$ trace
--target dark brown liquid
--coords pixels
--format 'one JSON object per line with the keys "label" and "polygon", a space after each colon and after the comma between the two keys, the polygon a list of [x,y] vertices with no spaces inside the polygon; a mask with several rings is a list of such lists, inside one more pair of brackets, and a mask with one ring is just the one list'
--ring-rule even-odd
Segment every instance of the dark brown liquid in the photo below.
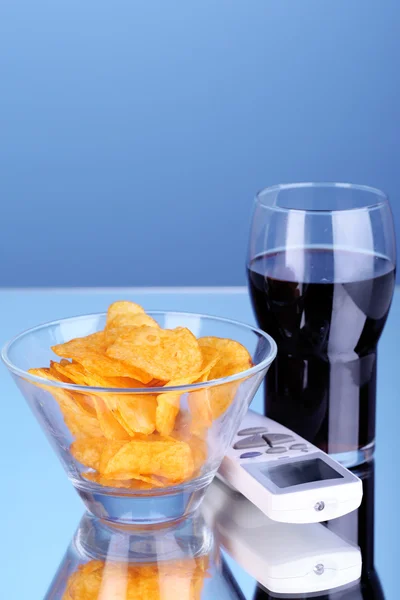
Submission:
{"label": "dark brown liquid", "polygon": [[265,390],[265,411],[269,417],[285,425],[328,453],[340,453],[361,449],[375,440],[376,375],[376,347],[389,311],[395,283],[395,266],[383,256],[341,250],[300,248],[261,255],[252,261],[248,269],[249,288],[254,310],[260,327],[274,338],[278,345],[278,355],[267,374]]}

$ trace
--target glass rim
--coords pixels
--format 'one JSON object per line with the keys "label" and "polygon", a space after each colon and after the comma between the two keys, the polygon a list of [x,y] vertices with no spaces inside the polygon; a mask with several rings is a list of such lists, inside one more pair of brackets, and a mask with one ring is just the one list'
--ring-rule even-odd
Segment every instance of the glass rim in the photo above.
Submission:
{"label": "glass rim", "polygon": [[118,394],[154,394],[159,395],[165,392],[187,392],[214,387],[249,377],[261,371],[272,363],[277,354],[277,345],[275,341],[269,334],[254,326],[228,318],[186,311],[171,311],[155,310],[146,312],[150,315],[169,315],[200,318],[230,324],[250,331],[268,341],[270,349],[266,357],[259,363],[242,372],[226,377],[198,383],[175,386],[134,388],[125,388],[90,386],[54,381],[33,375],[27,371],[16,366],[9,358],[9,351],[14,344],[23,338],[39,330],[70,321],[76,321],[85,319],[106,317],[107,312],[92,313],[59,319],[43,323],[19,333],[6,343],[1,350],[1,358],[6,367],[14,374],[33,383],[38,383],[47,387],[70,390],[77,392],[111,393]]}
{"label": "glass rim", "polygon": [[[378,188],[369,185],[340,182],[294,182],[296,183],[277,184],[260,189],[256,194],[255,201],[260,207],[279,212],[291,212],[328,214],[333,213],[370,210],[379,208],[389,204],[388,195]],[[322,209],[315,208],[310,209],[304,208],[294,208],[269,205],[263,202],[262,198],[268,194],[287,190],[306,189],[323,188],[329,189],[334,188],[352,190],[368,193],[375,196],[375,200],[362,206],[355,207]]]}

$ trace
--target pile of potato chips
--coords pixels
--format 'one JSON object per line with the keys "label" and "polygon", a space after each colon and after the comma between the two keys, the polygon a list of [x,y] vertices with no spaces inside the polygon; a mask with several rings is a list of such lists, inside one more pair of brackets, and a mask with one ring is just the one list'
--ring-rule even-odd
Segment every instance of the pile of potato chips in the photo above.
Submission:
{"label": "pile of potato chips", "polygon": [[175,485],[197,476],[207,458],[207,431],[214,421],[227,410],[233,399],[240,381],[198,389],[188,394],[185,408],[181,400],[182,392],[163,392],[163,387],[182,386],[219,379],[247,370],[251,365],[251,358],[246,348],[234,340],[214,337],[197,338],[187,328],[163,329],[138,304],[120,300],[109,306],[105,330],[51,347],[55,354],[62,358],[59,362],[51,361],[49,368],[30,369],[30,373],[45,379],[71,384],[102,388],[119,388],[116,393],[90,390],[85,392],[44,386],[57,401],[74,441],[71,445],[71,452],[77,461],[89,469],[83,474],[85,478],[102,485],[132,489],[146,489]]}
{"label": "pile of potato chips", "polygon": [[178,561],[162,562],[155,564],[133,564],[118,562],[106,562],[93,560],[79,567],[77,571],[70,576],[62,600],[99,600],[103,599],[124,600],[144,599],[149,600],[200,600],[205,578],[208,576],[208,556],[184,559]]}

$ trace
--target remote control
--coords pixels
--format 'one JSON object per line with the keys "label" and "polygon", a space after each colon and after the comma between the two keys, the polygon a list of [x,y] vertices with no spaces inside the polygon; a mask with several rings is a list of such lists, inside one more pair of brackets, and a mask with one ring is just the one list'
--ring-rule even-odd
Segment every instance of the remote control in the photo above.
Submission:
{"label": "remote control", "polygon": [[290,430],[274,421],[249,410],[221,464],[218,475],[229,485],[243,494],[265,514],[273,520],[290,523],[310,523],[330,520],[351,512],[360,506],[362,498],[362,483],[360,479],[326,454]]}
{"label": "remote control", "polygon": [[210,486],[202,503],[202,510],[206,520],[213,529],[218,540],[232,558],[248,573],[272,593],[285,594],[307,594],[329,590],[353,584],[360,578],[362,563],[360,548],[349,543],[320,523],[298,524],[280,523],[271,520],[242,495],[215,479]]}

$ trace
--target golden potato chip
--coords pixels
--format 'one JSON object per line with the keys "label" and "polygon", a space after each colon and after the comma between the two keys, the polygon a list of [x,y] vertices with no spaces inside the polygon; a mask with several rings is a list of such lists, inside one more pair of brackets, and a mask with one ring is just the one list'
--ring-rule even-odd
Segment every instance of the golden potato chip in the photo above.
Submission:
{"label": "golden potato chip", "polygon": [[105,474],[108,465],[110,461],[127,443],[126,441],[108,441],[103,450],[101,454],[100,459],[99,465],[97,470],[103,475]]}
{"label": "golden potato chip", "polygon": [[64,421],[72,436],[78,439],[86,437],[103,437],[103,433],[98,423],[97,419],[86,414],[79,414],[75,411],[65,407],[64,410],[59,402],[64,417]]}
{"label": "golden potato chip", "polygon": [[106,382],[105,387],[126,388],[137,389],[149,387],[152,387],[152,382],[149,382],[147,386],[139,380],[134,379],[130,377],[109,377],[103,378]]}
{"label": "golden potato chip", "polygon": [[169,481],[164,478],[155,476],[147,475],[142,475],[138,473],[132,474],[131,472],[127,473],[123,472],[119,472],[114,475],[108,476],[107,474],[103,475],[103,480],[107,486],[107,481],[114,480],[115,475],[115,481],[124,481],[143,482],[148,484],[154,487],[164,487],[167,485],[175,485]]}
{"label": "golden potato chip", "polygon": [[229,376],[246,370],[250,368],[252,364],[251,357],[246,348],[238,342],[234,340],[215,337],[204,337],[198,339],[199,345],[203,352],[207,351],[211,348],[219,352],[220,358],[209,374],[208,380],[212,380]]}
{"label": "golden potato chip", "polygon": [[[56,379],[57,380],[66,383],[70,384],[75,382],[69,377],[63,371],[65,367],[65,364],[62,365],[56,362],[52,361],[50,361],[50,373],[53,374]],[[70,365],[69,361],[67,361]],[[66,359],[61,359],[64,360]]]}
{"label": "golden potato chip", "polygon": [[211,403],[211,390],[208,388],[204,388],[189,393],[188,398],[188,403],[189,409],[196,427],[203,428],[207,428],[211,426],[213,419],[213,413]]}
{"label": "golden potato chip", "polygon": [[82,473],[82,476],[89,481],[108,487],[123,488],[135,490],[142,490],[151,489],[154,487],[152,484],[144,482],[140,480],[135,479],[121,480],[116,480],[104,477],[100,473],[90,472]]}
{"label": "golden potato chip", "polygon": [[68,365],[64,362],[63,364],[54,361],[50,361],[50,368],[53,372],[57,373],[60,377],[65,379],[72,383],[80,385],[87,385],[85,370],[80,364],[67,361]]}
{"label": "golden potato chip", "polygon": [[[59,363],[50,360],[50,372],[54,374],[58,379],[67,383],[82,385],[87,384],[85,373],[85,371],[82,366],[76,363],[71,363],[64,359]],[[72,392],[70,389],[69,392],[76,402],[87,412],[92,415],[96,415],[94,404],[90,395],[79,392]]]}
{"label": "golden potato chip", "polygon": [[84,438],[73,442],[70,447],[71,454],[77,461],[84,465],[93,469],[98,470],[102,453],[107,444],[107,440],[104,438]]}
{"label": "golden potato chip", "polygon": [[[82,408],[81,403],[75,401],[74,395],[61,388],[55,388],[41,384],[36,384],[48,391],[55,399],[59,405],[60,409],[63,414],[65,423],[72,435],[77,438],[86,437],[104,437],[96,418],[92,416]],[[28,373],[53,381],[61,381],[54,373],[50,373],[50,369],[30,369]]]}
{"label": "golden potato chip", "polygon": [[212,419],[214,420],[220,417],[229,407],[232,403],[234,399],[237,390],[240,384],[240,380],[239,380],[209,388],[208,392],[209,392],[210,405],[212,414]]}
{"label": "golden potato chip", "polygon": [[121,315],[133,314],[134,315],[138,314],[145,313],[144,309],[139,305],[133,302],[129,301],[116,301],[109,306],[107,313],[107,324],[113,320],[116,316]]}
{"label": "golden potato chip", "polygon": [[105,355],[106,347],[105,336],[104,332],[98,332],[82,338],[76,338],[64,344],[60,344],[52,347],[53,352],[59,356],[72,359],[89,371],[100,376],[113,377],[127,377],[136,379],[143,383],[148,383],[152,378],[151,376],[137,368],[120,362]]}
{"label": "golden potato chip", "polygon": [[[173,430],[175,425],[175,421],[180,409],[181,392],[165,392],[157,395],[156,429],[163,435],[169,435]],[[217,353],[211,352],[203,356],[202,370],[190,376],[170,381],[167,384],[168,387],[174,387],[188,385],[207,377],[209,373],[218,360]],[[191,396],[193,392],[188,394]]]}
{"label": "golden potato chip", "polygon": [[112,358],[134,367],[151,375],[151,379],[159,379],[165,381],[182,378],[200,371],[202,362],[202,356],[196,339],[187,328],[178,328],[171,330],[164,330],[152,327],[143,326],[129,330],[129,336],[119,339],[107,349],[107,355]]}
{"label": "golden potato chip", "polygon": [[105,330],[105,337],[107,345],[111,345],[117,338],[129,336],[129,329],[137,327],[144,326],[144,325],[158,328],[159,326],[157,322],[148,315],[144,313],[137,314],[129,313],[120,314],[108,321]]}
{"label": "golden potato chip", "polygon": [[[157,396],[156,428],[159,433],[165,436],[170,435],[174,428],[176,419],[180,409],[180,404],[182,393],[180,392],[164,392]],[[167,385],[170,387],[189,385],[196,379],[198,374],[196,374],[190,377],[169,381]]]}
{"label": "golden potato chip", "polygon": [[193,459],[190,447],[187,443],[176,441],[153,441],[133,440],[127,443],[113,455],[102,472],[106,475],[110,475],[114,478],[118,479],[118,474],[121,473],[127,474],[131,473],[133,479],[137,474],[146,475],[158,475],[174,481],[186,479],[192,474],[194,467]]}
{"label": "golden potato chip", "polygon": [[69,361],[62,362],[58,363],[51,361],[51,367],[60,375],[65,378],[69,377],[72,384],[85,385],[93,387],[128,388],[136,389],[145,388],[146,386],[138,380],[128,377],[105,377],[87,370],[83,366],[77,362],[70,363]]}
{"label": "golden potato chip", "polygon": [[[193,425],[192,430],[197,431],[210,427],[213,421],[212,414],[210,394],[210,390],[207,388],[191,391],[188,396],[188,404],[193,420]],[[212,347],[208,346],[202,346],[201,349],[203,360],[202,370],[195,382],[203,382],[207,381],[213,369],[220,359],[221,355],[219,351]]]}
{"label": "golden potato chip", "polygon": [[127,431],[133,434],[137,433],[150,434],[154,432],[156,425],[156,417],[157,401],[156,396],[148,394],[120,394],[118,397],[118,411],[123,424]]}
{"label": "golden potato chip", "polygon": [[88,371],[93,374],[103,377],[117,377],[132,378],[139,381],[144,384],[148,383],[152,379],[151,375],[129,364],[113,359],[106,355],[102,355],[94,353],[79,354],[81,355],[76,354],[74,357],[76,361],[84,367]]}
{"label": "golden potato chip", "polygon": [[65,343],[52,346],[51,348],[55,354],[64,358],[75,358],[75,355],[79,355],[86,352],[92,352],[103,353],[106,349],[105,336],[104,331],[99,331],[85,337],[75,338]]}
{"label": "golden potato chip", "polygon": [[[173,430],[175,425],[175,421],[180,409],[180,405],[181,393],[177,392],[169,392],[167,393],[163,393],[157,396],[156,423],[156,428],[159,433],[163,435],[169,435]],[[175,385],[172,381],[170,385]]]}
{"label": "golden potato chip", "polygon": [[105,393],[104,399],[94,394],[92,395],[93,401],[96,411],[98,421],[105,437],[111,440],[128,440],[130,437],[125,428],[120,424],[118,419],[114,415],[107,404],[107,396]]}
{"label": "golden potato chip", "polygon": [[201,373],[196,381],[207,381],[210,373],[213,368],[219,361],[222,357],[220,351],[213,347],[205,345],[201,346],[199,344],[202,357],[202,362]]}

